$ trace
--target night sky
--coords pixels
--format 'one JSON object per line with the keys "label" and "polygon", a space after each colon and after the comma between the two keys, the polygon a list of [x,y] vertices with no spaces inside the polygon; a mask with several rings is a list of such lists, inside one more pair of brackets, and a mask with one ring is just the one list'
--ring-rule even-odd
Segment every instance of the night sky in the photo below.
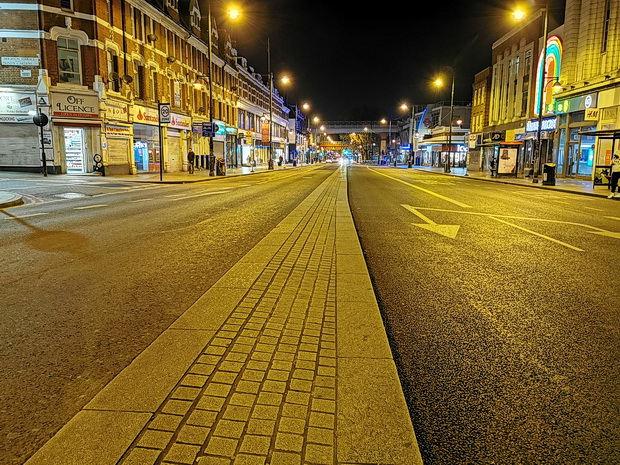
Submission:
{"label": "night sky", "polygon": [[[455,71],[455,101],[470,101],[474,75],[491,64],[491,44],[513,27],[509,14],[510,2],[493,0],[456,1],[446,0],[439,2],[401,1],[377,2],[368,8],[358,1],[284,0],[236,0],[244,15],[232,28],[239,55],[247,58],[258,73],[267,73],[267,36],[271,42],[272,66],[276,79],[283,74],[291,76],[294,82],[286,89],[276,84],[292,103],[307,101],[312,102],[313,112],[324,120],[371,119],[401,116],[400,103],[413,100],[416,104],[450,101],[449,88],[439,92],[432,84],[434,77],[446,66],[452,66]],[[224,9],[225,0],[212,0],[214,14]],[[224,27],[230,30],[232,25],[227,22]]]}

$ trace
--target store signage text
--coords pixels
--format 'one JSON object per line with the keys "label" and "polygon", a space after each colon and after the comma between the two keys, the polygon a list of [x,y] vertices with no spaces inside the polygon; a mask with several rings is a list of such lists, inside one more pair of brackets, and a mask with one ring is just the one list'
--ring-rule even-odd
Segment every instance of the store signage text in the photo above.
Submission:
{"label": "store signage text", "polygon": [[53,99],[54,103],[52,112],[54,116],[59,116],[85,118],[96,118],[99,116],[98,111],[98,100],[96,96],[88,96],[68,94],[63,94],[53,93]]}
{"label": "store signage text", "polygon": [[[551,118],[544,118],[542,121],[541,131],[552,131],[556,130],[557,126],[557,120],[556,116]],[[532,119],[527,121],[526,126],[526,132],[538,132],[539,119]]]}
{"label": "store signage text", "polygon": [[592,108],[596,108],[598,103],[598,93],[593,93],[571,98],[566,100],[556,101],[555,104],[555,113],[567,113],[571,112],[584,110]]}
{"label": "store signage text", "polygon": [[39,66],[39,57],[20,57],[4,56],[0,58],[0,63],[4,66]]}
{"label": "store signage text", "polygon": [[0,122],[32,122],[32,119],[29,115],[29,111],[36,111],[36,98],[34,93],[0,92]]}

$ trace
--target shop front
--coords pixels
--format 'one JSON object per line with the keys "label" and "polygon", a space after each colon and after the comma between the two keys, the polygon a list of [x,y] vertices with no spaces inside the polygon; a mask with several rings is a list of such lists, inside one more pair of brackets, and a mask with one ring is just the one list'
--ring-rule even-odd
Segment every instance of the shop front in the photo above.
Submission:
{"label": "shop front", "polygon": [[611,155],[610,145],[607,139],[597,137],[598,131],[616,128],[618,98],[612,89],[611,91],[594,92],[561,100],[556,103],[556,111],[559,115],[557,164],[559,174],[566,177],[592,178],[595,174],[597,165],[604,164]]}
{"label": "shop front", "polygon": [[94,94],[71,92],[51,92],[51,116],[54,145],[54,164],[58,172],[69,174],[81,174],[93,171],[93,156],[101,151],[101,132],[102,122],[99,118],[99,103],[98,96]]}
{"label": "shop front", "polygon": [[166,172],[176,172],[183,171],[187,166],[187,160],[186,156],[192,141],[191,133],[192,129],[191,121],[191,117],[173,113],[171,116],[171,122],[166,129],[166,150],[164,153]]}
{"label": "shop front", "polygon": [[160,145],[159,118],[157,109],[133,105],[134,114],[133,133],[133,163],[135,172],[159,172],[160,168]]}
{"label": "shop front", "polygon": [[[36,97],[35,92],[21,91],[6,91],[0,93],[0,139],[2,143],[0,147],[0,170],[19,170],[30,171],[39,170],[42,165],[41,159],[40,138],[39,128],[33,124],[32,116],[29,112],[37,112]],[[44,136],[48,135],[51,140],[49,128],[44,128]]]}
{"label": "shop front", "polygon": [[133,151],[132,149],[133,135],[132,126],[129,122],[129,115],[128,104],[124,102],[112,99],[108,99],[104,105],[104,116],[105,120],[104,131],[102,138],[102,149],[104,170],[104,174],[108,175],[125,174],[136,174],[132,170],[134,166],[132,162]]}
{"label": "shop front", "polygon": [[542,123],[540,131],[540,157],[536,161],[536,146],[538,139],[539,118],[534,118],[527,120],[525,133],[521,133],[517,135],[518,142],[523,142],[521,158],[526,175],[530,175],[537,172],[539,175],[542,171],[542,166],[546,163],[555,162],[554,155],[554,139],[556,132],[558,121],[557,116],[547,116],[542,119]]}

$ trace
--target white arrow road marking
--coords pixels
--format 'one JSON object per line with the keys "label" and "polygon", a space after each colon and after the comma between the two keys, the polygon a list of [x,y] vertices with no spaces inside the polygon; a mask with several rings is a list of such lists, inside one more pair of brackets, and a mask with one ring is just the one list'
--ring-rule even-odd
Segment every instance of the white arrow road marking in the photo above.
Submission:
{"label": "white arrow road marking", "polygon": [[446,225],[438,224],[427,217],[415,209],[415,208],[408,205],[400,204],[405,208],[414,214],[425,222],[424,224],[418,223],[411,223],[415,226],[450,238],[455,239],[461,226],[457,225]]}
{"label": "white arrow road marking", "polygon": [[466,208],[472,208],[471,206],[450,198],[434,192],[427,189],[425,189],[402,180],[388,175],[380,172],[374,169],[368,167],[366,168],[380,175],[391,179],[428,194],[449,202],[461,207]]}
{"label": "white arrow road marking", "polygon": [[[488,213],[466,211],[450,210],[426,207],[413,207],[405,204],[401,205],[429,224],[434,223],[417,210],[423,210],[481,216],[488,217],[496,221],[500,222],[545,239],[564,246],[574,250],[583,252],[584,250],[566,243],[517,225],[508,221],[508,219],[517,220],[523,220],[568,225],[586,228],[587,232],[607,237],[617,238],[620,239],[620,232],[615,232],[609,231],[593,226],[581,223],[571,222],[549,219],[519,216],[503,215]],[[430,226],[415,224],[418,226],[427,229],[432,230]],[[607,217],[605,218],[620,220],[620,218],[614,217]]]}

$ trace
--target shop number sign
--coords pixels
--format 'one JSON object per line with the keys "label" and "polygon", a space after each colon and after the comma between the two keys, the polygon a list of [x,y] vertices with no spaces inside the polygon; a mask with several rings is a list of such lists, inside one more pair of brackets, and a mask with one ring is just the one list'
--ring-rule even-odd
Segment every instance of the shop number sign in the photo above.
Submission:
{"label": "shop number sign", "polygon": [[171,113],[170,104],[168,103],[160,103],[159,106],[159,122],[160,124],[165,123],[170,123],[171,121]]}

